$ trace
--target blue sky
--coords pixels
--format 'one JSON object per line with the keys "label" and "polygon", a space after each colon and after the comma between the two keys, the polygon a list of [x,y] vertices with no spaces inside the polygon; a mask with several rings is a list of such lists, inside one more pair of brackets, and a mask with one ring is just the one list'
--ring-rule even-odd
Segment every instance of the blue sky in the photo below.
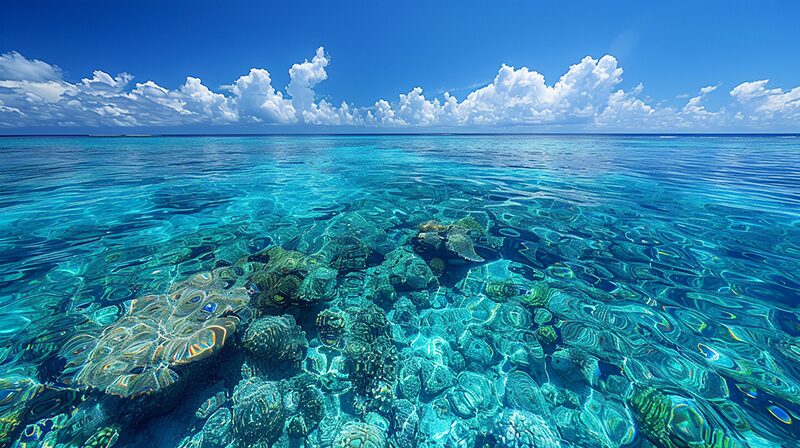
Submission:
{"label": "blue sky", "polygon": [[[134,6],[125,3],[84,1],[78,7],[59,2],[14,2],[3,7],[0,31],[0,134],[34,131],[96,132],[236,132],[437,130],[576,131],[800,131],[800,81],[800,3],[794,1],[610,2],[473,2],[469,1],[353,2],[139,2]],[[296,70],[294,96],[286,89],[292,79],[288,69],[307,60],[309,64]],[[555,86],[573,65],[578,67],[562,89]],[[495,82],[491,89],[466,98]],[[503,63],[515,69],[502,74]],[[95,69],[110,76],[95,78]],[[186,90],[187,76],[196,79]]]}

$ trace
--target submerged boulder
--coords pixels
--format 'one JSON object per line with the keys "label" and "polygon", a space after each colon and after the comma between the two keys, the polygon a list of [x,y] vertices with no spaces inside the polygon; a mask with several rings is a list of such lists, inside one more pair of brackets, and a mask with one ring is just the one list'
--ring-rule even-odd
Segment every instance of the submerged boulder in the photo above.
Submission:
{"label": "submerged boulder", "polygon": [[364,422],[350,421],[352,422],[345,423],[333,441],[332,448],[383,448],[387,447],[387,440],[385,431],[380,427]]}
{"label": "submerged boulder", "polygon": [[307,256],[300,252],[284,249],[280,247],[274,247],[250,257],[251,260],[257,260],[251,278],[251,287],[254,293],[256,307],[261,310],[272,307],[281,307],[287,305],[309,305],[332,298],[336,281],[336,271],[327,266],[320,258]]}
{"label": "submerged boulder", "polygon": [[297,367],[305,357],[308,344],[305,333],[295,321],[294,317],[290,315],[283,316],[265,316],[254,321],[245,331],[242,341],[242,347],[258,361],[277,365],[286,362]]}
{"label": "submerged boulder", "polygon": [[476,262],[482,262],[486,260],[476,252],[476,246],[479,241],[486,239],[486,231],[473,217],[469,216],[447,224],[436,221],[428,221],[420,225],[418,234],[413,240],[416,252],[432,254],[431,258],[435,258],[435,254],[445,252],[467,261]]}
{"label": "submerged boulder", "polygon": [[258,377],[243,379],[234,389],[232,398],[233,404],[232,413],[233,429],[237,446],[241,447],[260,446],[268,446],[280,437],[287,414],[286,407],[284,403],[284,384],[280,382],[268,381]]}

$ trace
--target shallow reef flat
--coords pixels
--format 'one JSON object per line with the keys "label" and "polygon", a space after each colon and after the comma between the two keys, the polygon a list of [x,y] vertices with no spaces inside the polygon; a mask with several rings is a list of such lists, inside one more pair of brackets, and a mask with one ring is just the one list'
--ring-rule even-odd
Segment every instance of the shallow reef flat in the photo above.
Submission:
{"label": "shallow reef flat", "polygon": [[800,148],[794,140],[768,137],[526,136],[353,136],[349,137],[45,138],[0,138],[0,232],[0,447],[336,448],[495,447],[791,448],[800,440]]}

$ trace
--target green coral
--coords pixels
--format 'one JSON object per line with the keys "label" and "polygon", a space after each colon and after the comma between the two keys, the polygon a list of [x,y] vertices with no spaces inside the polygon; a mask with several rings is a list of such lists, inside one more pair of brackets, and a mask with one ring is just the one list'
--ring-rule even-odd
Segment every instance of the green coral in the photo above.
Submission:
{"label": "green coral", "polygon": [[505,302],[519,294],[519,288],[512,279],[490,279],[485,286],[485,292],[488,297],[497,302]]}
{"label": "green coral", "polygon": [[657,445],[667,448],[739,448],[743,445],[731,438],[720,429],[710,427],[706,419],[693,401],[680,397],[674,397],[666,394],[652,387],[636,388],[629,399],[629,403],[638,422],[641,430],[647,438]]}
{"label": "green coral", "polygon": [[551,344],[557,340],[557,334],[554,327],[550,325],[540,326],[536,331],[536,335],[539,340],[542,344]]}
{"label": "green coral", "polygon": [[544,282],[539,282],[525,295],[520,296],[520,301],[525,304],[532,307],[547,307],[551,299],[556,292],[557,291]]}
{"label": "green coral", "polygon": [[328,299],[332,297],[336,279],[336,271],[323,264],[318,258],[305,255],[297,251],[287,250],[281,247],[274,247],[250,257],[251,260],[257,260],[251,279],[251,288],[254,290],[257,308],[261,309],[291,304],[298,305],[307,305]]}
{"label": "green coral", "polygon": [[113,427],[103,427],[94,434],[84,443],[82,448],[109,448],[115,444],[119,437],[119,431]]}

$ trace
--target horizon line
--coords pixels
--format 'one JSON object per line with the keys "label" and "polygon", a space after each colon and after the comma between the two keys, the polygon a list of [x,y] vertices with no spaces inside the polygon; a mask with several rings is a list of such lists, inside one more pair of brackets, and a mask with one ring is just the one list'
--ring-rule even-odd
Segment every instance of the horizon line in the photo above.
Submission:
{"label": "horizon line", "polygon": [[612,137],[637,136],[654,136],[681,137],[704,136],[735,137],[800,137],[800,132],[668,132],[661,133],[655,132],[409,132],[347,133],[300,133],[182,133],[102,134],[34,134],[0,134],[0,138],[50,137],[99,138],[148,138],[171,137],[292,137],[296,136],[313,137],[345,137],[374,136],[608,136]]}

